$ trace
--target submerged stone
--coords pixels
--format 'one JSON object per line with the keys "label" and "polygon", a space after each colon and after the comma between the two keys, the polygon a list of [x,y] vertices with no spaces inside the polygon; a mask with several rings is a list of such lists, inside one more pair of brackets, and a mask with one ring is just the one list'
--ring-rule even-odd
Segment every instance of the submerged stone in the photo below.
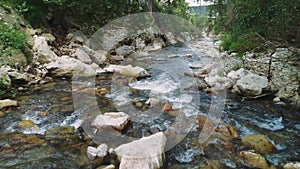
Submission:
{"label": "submerged stone", "polygon": [[24,120],[19,122],[18,121],[18,126],[22,128],[29,128],[34,126],[35,124],[33,121],[29,120]]}
{"label": "submerged stone", "polygon": [[246,146],[254,149],[258,152],[264,154],[268,154],[272,153],[275,149],[275,148],[265,136],[260,134],[256,134],[252,135],[249,135],[242,138],[242,143]]}

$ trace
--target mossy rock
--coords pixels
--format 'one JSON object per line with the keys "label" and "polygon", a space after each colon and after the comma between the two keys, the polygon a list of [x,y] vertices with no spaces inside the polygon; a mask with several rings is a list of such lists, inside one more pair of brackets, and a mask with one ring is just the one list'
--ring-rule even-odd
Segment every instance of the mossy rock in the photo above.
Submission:
{"label": "mossy rock", "polygon": [[275,148],[265,136],[260,134],[256,134],[252,135],[249,135],[242,138],[242,143],[247,147],[252,148],[257,152],[264,154],[268,154],[272,153],[275,149]]}
{"label": "mossy rock", "polygon": [[33,121],[29,120],[22,120],[24,121],[19,121],[18,124],[19,127],[22,128],[26,129],[27,128],[33,127],[35,124]]}

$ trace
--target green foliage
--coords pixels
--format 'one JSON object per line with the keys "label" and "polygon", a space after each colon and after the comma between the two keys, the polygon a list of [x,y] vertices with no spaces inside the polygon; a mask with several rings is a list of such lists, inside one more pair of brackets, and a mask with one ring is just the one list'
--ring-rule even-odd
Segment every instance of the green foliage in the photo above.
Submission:
{"label": "green foliage", "polygon": [[15,49],[22,50],[24,49],[27,43],[27,38],[25,33],[21,31],[17,28],[13,26],[12,26],[5,22],[1,22],[0,25],[0,55],[2,55],[6,54],[11,55],[11,49]]}
{"label": "green foliage", "polygon": [[236,52],[243,53],[247,51],[249,51],[263,44],[265,40],[257,33],[255,32],[238,32],[237,35],[235,31],[234,33],[229,34],[231,33],[225,35],[223,42],[221,43],[221,47],[225,50],[231,53],[232,52]]}
{"label": "green foliage", "polygon": [[275,41],[282,43],[289,43],[293,45],[299,46],[300,32],[299,28],[300,24],[300,5],[299,0],[291,0],[287,1],[283,0],[254,0],[250,1],[240,0],[206,0],[214,3],[209,8],[209,13],[212,18],[216,18],[211,21],[215,32],[220,33],[226,33],[222,46],[225,50],[243,52],[250,50],[260,45],[263,39]]}

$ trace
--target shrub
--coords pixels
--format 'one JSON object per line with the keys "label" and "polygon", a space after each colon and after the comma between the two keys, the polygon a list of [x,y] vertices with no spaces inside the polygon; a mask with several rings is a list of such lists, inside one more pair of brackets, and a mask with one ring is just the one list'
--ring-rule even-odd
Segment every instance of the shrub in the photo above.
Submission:
{"label": "shrub", "polygon": [[27,39],[26,34],[17,28],[13,26],[12,26],[5,22],[1,22],[0,25],[0,53],[1,55],[5,54],[9,54],[10,56],[10,51],[11,49],[24,50],[25,47],[27,43]]}

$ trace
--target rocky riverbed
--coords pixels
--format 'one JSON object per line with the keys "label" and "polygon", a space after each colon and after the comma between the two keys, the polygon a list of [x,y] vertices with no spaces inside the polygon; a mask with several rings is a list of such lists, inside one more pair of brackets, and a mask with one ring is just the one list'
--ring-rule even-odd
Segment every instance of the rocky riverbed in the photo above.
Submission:
{"label": "rocky riverbed", "polygon": [[[284,98],[279,94],[287,90],[281,90],[275,100],[272,90],[278,90],[274,86],[274,80],[269,80],[266,75],[253,70],[244,68],[245,61],[217,50],[218,45],[213,38],[204,37],[185,43],[175,44],[176,40],[169,38],[168,44],[172,42],[173,46],[167,47],[161,36],[151,36],[151,40],[134,38],[138,43],[123,44],[113,41],[105,46],[113,44],[108,50],[94,50],[86,44],[87,37],[77,31],[67,36],[70,43],[58,49],[53,49],[50,44],[53,39],[51,35],[44,36],[33,30],[34,38],[35,63],[33,72],[21,73],[8,66],[0,67],[9,84],[22,74],[23,81],[19,87],[18,96],[15,100],[0,100],[1,115],[0,164],[6,168],[142,168],[263,168],[299,168],[299,110],[292,108],[286,98],[291,95],[292,105],[297,105],[297,89],[293,88]],[[287,50],[278,49],[274,54],[274,58]],[[81,76],[74,79],[74,75],[79,71]],[[148,45],[138,46],[142,42]],[[297,79],[291,79],[294,85]]]}

